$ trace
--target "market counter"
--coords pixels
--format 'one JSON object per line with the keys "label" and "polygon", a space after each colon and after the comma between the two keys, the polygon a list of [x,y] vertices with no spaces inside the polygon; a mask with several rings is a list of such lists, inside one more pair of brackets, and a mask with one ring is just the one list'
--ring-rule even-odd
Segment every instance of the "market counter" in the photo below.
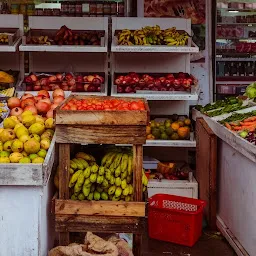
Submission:
{"label": "market counter", "polygon": [[55,137],[54,137],[43,164],[1,164],[0,167],[0,238],[0,256],[10,255],[29,256],[47,255],[49,249],[53,248],[54,236],[54,219],[50,214],[51,199],[52,199],[54,192],[53,182],[51,180],[51,173],[55,157]]}
{"label": "market counter", "polygon": [[218,188],[217,226],[239,256],[246,255],[254,256],[256,251],[256,242],[255,237],[256,223],[255,219],[256,205],[256,188],[255,184],[256,178],[256,169],[255,165],[256,161],[256,146],[248,142],[227,129],[219,123],[208,117],[199,113],[198,111],[193,110],[193,119],[199,117],[203,117],[207,124],[218,137],[218,166],[217,170],[218,174],[217,190]]}

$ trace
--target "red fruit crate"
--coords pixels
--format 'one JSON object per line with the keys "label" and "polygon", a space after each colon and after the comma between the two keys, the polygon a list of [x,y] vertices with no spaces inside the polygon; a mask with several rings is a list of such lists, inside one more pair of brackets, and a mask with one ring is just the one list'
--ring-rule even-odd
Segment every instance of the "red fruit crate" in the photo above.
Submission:
{"label": "red fruit crate", "polygon": [[157,194],[149,198],[148,221],[149,237],[155,239],[174,243],[192,247],[197,241],[201,235],[202,231],[203,211],[205,205],[206,205],[205,201],[190,198],[171,195],[163,194]]}

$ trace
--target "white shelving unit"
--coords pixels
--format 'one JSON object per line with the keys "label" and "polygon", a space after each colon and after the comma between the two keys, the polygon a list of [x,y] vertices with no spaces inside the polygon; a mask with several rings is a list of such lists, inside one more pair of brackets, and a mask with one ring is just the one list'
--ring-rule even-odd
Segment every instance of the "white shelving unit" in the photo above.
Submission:
{"label": "white shelving unit", "polygon": [[[114,17],[112,20],[112,34],[111,57],[111,78],[112,83],[111,90],[111,95],[121,97],[145,97],[149,102],[150,109],[152,115],[168,115],[172,114],[187,115],[189,114],[189,106],[192,101],[198,101],[199,88],[196,87],[192,89],[191,93],[181,92],[164,92],[146,91],[138,93],[118,93],[116,84],[114,86],[114,81],[115,73],[126,73],[130,72],[145,73],[175,73],[182,72],[190,74],[190,53],[194,53],[199,51],[199,48],[195,45],[194,45],[189,38],[188,46],[179,47],[161,46],[123,46],[117,45],[117,39],[115,36],[115,30],[129,29],[134,30],[146,26],[150,26],[159,25],[161,29],[166,29],[171,27],[175,27],[179,30],[184,30],[189,34],[191,34],[191,19],[175,18],[124,18]],[[150,140],[143,146],[154,147],[183,147],[187,148],[196,147],[196,143],[193,137],[191,140]]]}
{"label": "white shelving unit", "polygon": [[29,29],[54,29],[58,30],[61,26],[65,25],[72,30],[98,30],[105,31],[105,35],[101,42],[101,46],[70,46],[62,45],[64,46],[52,45],[27,45],[23,43],[19,46],[19,50],[25,52],[29,52],[29,72],[78,72],[101,73],[105,73],[105,86],[103,92],[79,92],[79,94],[88,95],[107,95],[108,73],[108,17],[51,17],[31,16],[29,19]]}
{"label": "white shelving unit", "polygon": [[0,27],[3,28],[15,28],[19,30],[19,34],[20,36],[14,41],[13,45],[0,45],[0,69],[7,70],[12,69],[10,70],[20,71],[20,73],[19,78],[17,83],[20,84],[22,79],[24,75],[24,54],[19,52],[18,49],[19,44],[20,45],[21,41],[21,37],[19,37],[23,35],[23,15],[0,15]]}

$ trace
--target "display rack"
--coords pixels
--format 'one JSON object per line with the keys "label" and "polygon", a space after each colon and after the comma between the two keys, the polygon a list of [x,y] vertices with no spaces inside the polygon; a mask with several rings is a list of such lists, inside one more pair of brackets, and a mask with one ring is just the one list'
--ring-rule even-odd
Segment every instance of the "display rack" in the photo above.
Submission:
{"label": "display rack", "polygon": [[23,36],[23,41],[19,48],[20,51],[25,52],[29,52],[29,72],[80,72],[105,73],[105,87],[103,91],[99,92],[82,92],[79,94],[90,95],[107,95],[108,71],[108,17],[52,17],[30,16],[29,19],[29,29],[44,30],[54,29],[58,30],[61,26],[65,25],[72,30],[97,30],[104,31],[105,34],[101,41],[101,46],[93,46],[61,45],[63,46],[55,45],[29,45],[25,43],[26,40]]}
{"label": "display rack", "polygon": [[[136,256],[142,255],[140,253],[142,242],[142,234],[144,230],[143,220],[145,216],[145,202],[142,202],[142,184],[143,152],[143,147],[146,137],[146,130],[148,111],[147,101],[144,101],[147,107],[145,111],[138,111],[135,120],[132,112],[123,111],[91,111],[86,111],[86,113],[81,113],[78,111],[68,111],[62,110],[60,105],[56,110],[56,141],[59,145],[60,172],[59,180],[60,178],[59,199],[55,199],[55,230],[60,233],[60,245],[69,245],[69,232],[84,232],[89,231],[110,233],[108,232],[127,233],[132,233],[136,234],[134,240],[135,244],[134,249]],[[85,201],[81,202],[69,200],[69,185],[70,146],[75,143],[101,144],[128,143],[133,144],[133,172],[134,202],[90,201]],[[72,98],[81,98],[81,96],[76,95],[72,95],[65,101],[69,101]]]}
{"label": "display rack", "polygon": [[[177,30],[184,30],[189,34],[191,34],[191,19],[175,18],[126,18],[112,17],[112,34],[111,57],[111,79],[112,83],[111,90],[111,95],[121,97],[141,97],[146,98],[149,102],[152,115],[168,115],[176,113],[180,115],[189,115],[189,106],[192,101],[198,100],[199,89],[197,85],[193,87],[190,93],[184,92],[168,92],[146,91],[138,93],[117,93],[117,87],[114,83],[115,73],[126,73],[133,72],[150,74],[151,73],[175,73],[182,72],[190,74],[190,53],[199,52],[199,48],[189,39],[188,42],[188,46],[173,47],[171,46],[159,46],[155,45],[151,46],[125,46],[117,45],[117,39],[115,35],[116,30],[128,29],[132,30],[141,29],[142,27],[159,25],[161,29],[166,29],[172,27],[176,27]],[[153,141],[147,141],[145,146],[178,147],[195,147],[196,145],[195,141],[191,140],[180,140],[174,141],[168,140],[164,141],[158,140]]]}
{"label": "display rack", "polygon": [[24,76],[24,54],[19,52],[18,48],[21,42],[21,37],[23,34],[23,15],[0,15],[0,28],[4,28],[17,29],[17,36],[13,43],[10,45],[0,45],[0,69],[5,70],[16,70],[20,72],[18,80],[16,84],[19,85]]}

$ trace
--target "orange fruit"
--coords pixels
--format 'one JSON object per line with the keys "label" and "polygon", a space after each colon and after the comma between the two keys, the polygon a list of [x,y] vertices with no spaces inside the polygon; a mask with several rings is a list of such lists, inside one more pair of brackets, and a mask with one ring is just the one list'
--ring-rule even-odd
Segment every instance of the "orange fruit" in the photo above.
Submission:
{"label": "orange fruit", "polygon": [[177,132],[179,137],[179,138],[183,139],[187,139],[189,137],[190,129],[187,127],[180,127]]}
{"label": "orange fruit", "polygon": [[190,124],[191,126],[191,120],[187,118],[184,120],[185,125],[189,126]]}
{"label": "orange fruit", "polygon": [[175,131],[170,137],[171,140],[179,140],[179,136]]}
{"label": "orange fruit", "polygon": [[179,127],[180,127],[178,122],[175,122],[171,124],[171,129],[172,127],[173,131],[178,131]]}

